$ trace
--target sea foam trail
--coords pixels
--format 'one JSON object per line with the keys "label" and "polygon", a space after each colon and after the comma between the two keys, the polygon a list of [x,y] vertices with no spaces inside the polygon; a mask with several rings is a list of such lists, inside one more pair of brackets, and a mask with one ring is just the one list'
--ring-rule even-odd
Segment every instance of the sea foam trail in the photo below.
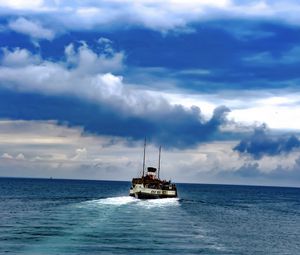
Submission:
{"label": "sea foam trail", "polygon": [[173,206],[178,206],[179,204],[179,199],[177,198],[164,198],[160,199],[144,200],[139,200],[138,205],[141,206],[148,208],[158,207]]}
{"label": "sea foam trail", "polygon": [[120,196],[118,197],[109,197],[105,198],[97,199],[81,202],[79,205],[79,207],[83,207],[87,206],[92,207],[96,206],[97,207],[103,205],[110,205],[119,206],[128,204],[133,203],[135,203],[139,200],[135,198],[128,196]]}
{"label": "sea foam trail", "polygon": [[110,197],[97,200],[94,200],[94,202],[98,204],[111,205],[123,205],[133,203],[135,203],[139,200],[133,197],[127,196],[121,196],[119,197]]}
{"label": "sea foam trail", "polygon": [[98,199],[84,202],[83,203],[90,205],[96,205],[94,206],[101,205],[109,205],[120,206],[129,204],[133,204],[147,208],[151,207],[153,207],[174,206],[179,205],[179,199],[177,198],[165,198],[161,199],[145,200],[136,199],[136,198],[128,196],[121,196],[117,197],[111,197]]}

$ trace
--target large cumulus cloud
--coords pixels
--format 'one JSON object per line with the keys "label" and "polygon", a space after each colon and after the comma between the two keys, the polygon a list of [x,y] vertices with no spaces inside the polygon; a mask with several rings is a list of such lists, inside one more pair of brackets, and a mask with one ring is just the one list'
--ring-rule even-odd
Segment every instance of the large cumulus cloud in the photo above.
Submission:
{"label": "large cumulus cloud", "polygon": [[154,143],[162,143],[166,146],[173,147],[186,147],[195,145],[201,142],[213,139],[218,135],[219,127],[223,125],[226,120],[225,116],[229,110],[226,106],[217,107],[209,121],[203,117],[198,107],[187,108],[181,105],[170,104],[165,98],[156,93],[139,89],[123,82],[122,77],[114,74],[124,67],[123,60],[124,56],[123,52],[115,52],[110,45],[110,41],[103,38],[98,42],[104,45],[102,52],[95,52],[84,43],[79,48],[71,44],[66,47],[64,61],[56,62],[44,59],[23,49],[3,49],[2,65],[0,69],[1,100],[0,105],[0,117],[5,118],[33,120],[57,120],[61,123],[67,123],[72,126],[82,126],[85,131],[105,135],[112,135],[138,139],[148,136]]}

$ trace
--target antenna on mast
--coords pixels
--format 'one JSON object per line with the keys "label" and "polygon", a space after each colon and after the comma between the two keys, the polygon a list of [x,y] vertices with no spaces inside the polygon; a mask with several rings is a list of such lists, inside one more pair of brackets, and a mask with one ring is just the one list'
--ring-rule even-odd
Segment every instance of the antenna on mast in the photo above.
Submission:
{"label": "antenna on mast", "polygon": [[160,179],[160,172],[161,158],[161,145],[159,148],[159,154],[158,167],[158,179]]}
{"label": "antenna on mast", "polygon": [[145,159],[146,145],[146,138],[145,136],[144,143],[144,147],[143,162],[143,172],[142,177],[144,177],[145,167]]}

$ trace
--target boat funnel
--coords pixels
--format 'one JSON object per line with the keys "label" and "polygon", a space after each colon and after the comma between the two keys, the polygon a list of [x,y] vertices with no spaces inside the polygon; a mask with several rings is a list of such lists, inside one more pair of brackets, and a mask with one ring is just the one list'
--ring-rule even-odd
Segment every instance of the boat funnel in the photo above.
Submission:
{"label": "boat funnel", "polygon": [[148,167],[147,170],[147,175],[153,179],[157,178],[156,177],[156,173],[157,169],[153,167]]}

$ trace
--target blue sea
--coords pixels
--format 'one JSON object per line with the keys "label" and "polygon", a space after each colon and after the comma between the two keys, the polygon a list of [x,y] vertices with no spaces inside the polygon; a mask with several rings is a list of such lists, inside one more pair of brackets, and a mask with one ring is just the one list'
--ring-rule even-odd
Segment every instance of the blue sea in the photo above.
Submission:
{"label": "blue sea", "polygon": [[138,200],[128,196],[130,182],[42,179],[0,178],[0,254],[60,254],[79,254],[214,254],[300,254],[300,189],[294,188],[242,186],[190,184],[177,184],[179,195],[179,199]]}

